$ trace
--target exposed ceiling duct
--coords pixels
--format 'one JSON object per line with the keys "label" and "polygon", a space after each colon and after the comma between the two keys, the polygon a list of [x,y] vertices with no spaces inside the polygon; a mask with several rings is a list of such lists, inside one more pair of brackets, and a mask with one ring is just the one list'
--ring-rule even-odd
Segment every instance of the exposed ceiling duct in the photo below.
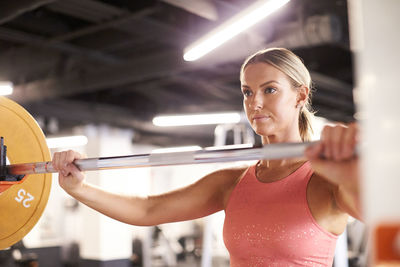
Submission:
{"label": "exposed ceiling duct", "polygon": [[36,9],[40,7],[41,6],[46,5],[52,2],[57,1],[55,0],[19,0],[17,1],[8,1],[7,3],[3,3],[6,1],[3,1],[0,11],[0,24],[2,24],[15,18],[26,12],[28,12]]}
{"label": "exposed ceiling duct", "polygon": [[162,1],[167,3],[178,7],[195,14],[201,17],[203,17],[209,20],[216,21],[218,18],[218,11],[214,1],[210,0],[162,0]]}

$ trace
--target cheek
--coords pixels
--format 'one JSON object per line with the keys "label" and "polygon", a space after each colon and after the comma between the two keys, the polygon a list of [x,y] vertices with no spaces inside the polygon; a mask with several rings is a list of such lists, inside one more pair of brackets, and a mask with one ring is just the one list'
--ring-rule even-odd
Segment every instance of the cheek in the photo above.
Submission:
{"label": "cheek", "polygon": [[248,102],[245,98],[243,101],[243,107],[247,115],[248,107]]}
{"label": "cheek", "polygon": [[295,112],[294,103],[292,108],[292,99],[288,97],[283,97],[281,98],[277,98],[276,101],[271,101],[270,106],[270,110],[274,115],[277,120],[281,122],[291,121],[291,120],[294,115]]}
{"label": "cheek", "polygon": [[243,108],[247,118],[250,123],[250,119],[249,108],[248,110],[247,106],[245,102],[243,102]]}
{"label": "cheek", "polygon": [[296,101],[296,98],[291,95],[286,95],[286,96],[279,99],[276,104],[283,110],[287,111],[290,110],[294,109]]}

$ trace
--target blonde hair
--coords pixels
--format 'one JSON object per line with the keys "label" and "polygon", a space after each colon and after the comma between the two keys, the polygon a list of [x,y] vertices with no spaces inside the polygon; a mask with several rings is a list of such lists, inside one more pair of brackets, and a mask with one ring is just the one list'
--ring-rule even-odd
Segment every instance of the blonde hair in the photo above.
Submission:
{"label": "blonde hair", "polygon": [[310,74],[303,62],[299,57],[289,50],[284,48],[270,48],[268,49],[261,50],[250,56],[245,60],[241,68],[240,77],[242,77],[244,70],[248,65],[258,63],[266,63],[271,65],[286,74],[294,87],[307,86],[310,90],[305,104],[301,109],[299,116],[299,130],[302,141],[310,141],[313,131],[311,123],[314,113],[311,106],[312,86],[312,82]]}

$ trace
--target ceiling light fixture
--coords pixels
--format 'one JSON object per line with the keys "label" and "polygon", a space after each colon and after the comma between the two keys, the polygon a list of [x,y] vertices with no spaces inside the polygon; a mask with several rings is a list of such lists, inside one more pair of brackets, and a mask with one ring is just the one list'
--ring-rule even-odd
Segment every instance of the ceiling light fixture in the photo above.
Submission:
{"label": "ceiling light fixture", "polygon": [[189,61],[193,61],[198,59],[224,43],[240,33],[244,31],[268,16],[289,2],[291,0],[261,0],[263,1],[258,1],[223,24],[212,31],[185,49],[184,60]]}
{"label": "ceiling light fixture", "polygon": [[11,95],[13,92],[13,83],[11,82],[0,81],[0,95]]}
{"label": "ceiling light fixture", "polygon": [[233,112],[231,113],[224,113],[206,114],[184,115],[160,116],[155,117],[153,120],[153,124],[157,126],[164,126],[162,127],[171,126],[182,126],[197,125],[218,124],[222,124],[239,123],[241,119],[241,113]]}

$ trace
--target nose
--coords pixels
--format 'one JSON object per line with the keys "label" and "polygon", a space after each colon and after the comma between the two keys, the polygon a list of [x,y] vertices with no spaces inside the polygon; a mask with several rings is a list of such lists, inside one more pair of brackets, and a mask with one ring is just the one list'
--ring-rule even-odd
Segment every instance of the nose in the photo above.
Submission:
{"label": "nose", "polygon": [[255,94],[254,94],[252,98],[250,103],[250,107],[255,110],[258,110],[262,108],[263,106],[263,98],[261,94],[257,93]]}

